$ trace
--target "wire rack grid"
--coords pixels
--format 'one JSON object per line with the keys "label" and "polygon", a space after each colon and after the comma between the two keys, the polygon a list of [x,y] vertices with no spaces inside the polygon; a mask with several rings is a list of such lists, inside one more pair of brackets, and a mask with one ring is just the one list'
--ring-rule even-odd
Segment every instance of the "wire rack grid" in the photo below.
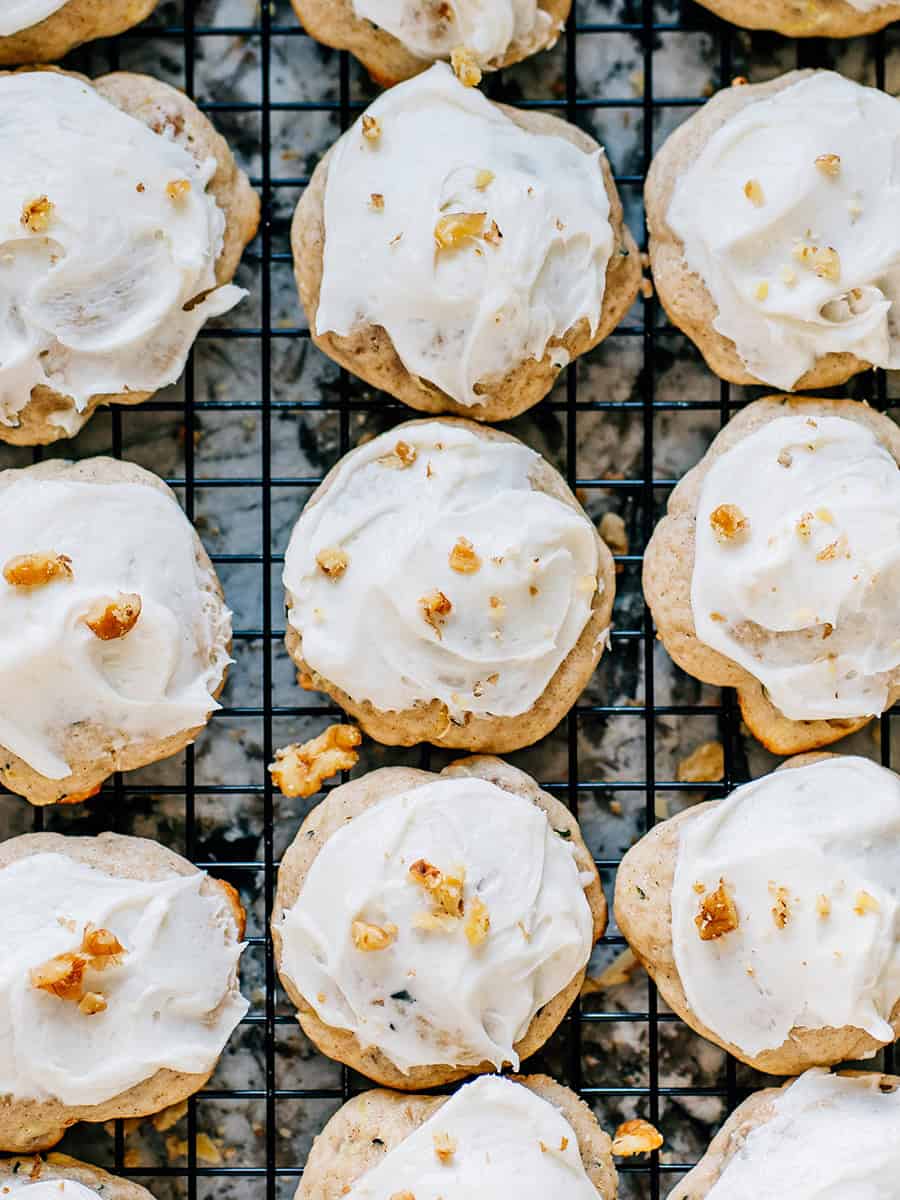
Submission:
{"label": "wire rack grid", "polygon": [[[238,620],[234,644],[260,648],[255,686],[245,690],[233,679],[212,725],[254,721],[260,736],[253,779],[197,778],[197,750],[190,748],[167,781],[115,777],[86,809],[88,829],[116,826],[130,833],[129,805],[184,805],[179,831],[185,853],[199,865],[236,882],[257,907],[249,943],[261,985],[245,1024],[256,1032],[259,1075],[253,1086],[221,1086],[217,1077],[188,1107],[182,1161],[132,1162],[124,1122],[115,1122],[109,1166],[163,1194],[289,1197],[303,1171],[302,1153],[286,1160],[276,1138],[286,1106],[323,1105],[317,1128],[337,1105],[367,1084],[344,1069],[326,1086],[285,1086],[279,1071],[279,1046],[300,1036],[278,990],[268,926],[280,849],[278,820],[296,825],[303,813],[281,811],[265,768],[287,723],[326,721],[335,711],[295,690],[285,697],[278,688],[282,626],[278,579],[285,544],[273,516],[277,495],[289,493],[296,507],[319,481],[320,472],[282,470],[276,418],[289,413],[303,430],[325,414],[335,423],[332,458],[349,450],[366,414],[392,424],[409,415],[400,405],[365,390],[341,372],[312,399],[298,385],[286,393],[274,380],[281,347],[309,339],[298,317],[279,320],[274,275],[291,269],[287,232],[291,202],[307,182],[308,172],[280,173],[275,127],[321,113],[344,130],[364,104],[347,54],[317,52],[322,98],[280,98],[272,63],[308,42],[285,0],[251,9],[232,0],[169,0],[144,27],[74,55],[70,64],[93,75],[127,64],[134,45],[148,39],[179,64],[182,85],[217,124],[250,118],[258,145],[246,155],[263,202],[261,231],[245,257],[255,288],[255,321],[242,325],[238,313],[203,331],[200,343],[242,341],[255,363],[254,390],[213,394],[200,388],[193,354],[180,393],[164,393],[140,409],[183,424],[182,457],[168,479],[194,520],[199,490],[251,491],[258,499],[259,550],[211,553],[220,572],[243,568],[258,576],[258,619]],[[662,375],[691,350],[647,295],[601,350],[611,371],[628,356],[639,361],[626,396],[598,386],[579,366],[569,368],[550,397],[515,426],[527,442],[536,429],[554,429],[556,459],[586,503],[601,495],[630,516],[631,548],[618,558],[621,586],[611,647],[643,687],[626,700],[593,687],[564,722],[545,761],[532,757],[543,785],[573,808],[614,796],[630,797],[642,828],[658,819],[660,795],[690,798],[697,790],[661,769],[657,741],[666,721],[701,718],[714,725],[725,750],[725,780],[704,790],[719,796],[752,773],[745,739],[731,694],[696,688],[683,699],[662,683],[651,617],[639,598],[641,553],[676,478],[658,468],[659,421],[665,415],[706,413],[709,434],[754,393],[707,379],[703,387],[661,388]],[[647,168],[664,132],[708,97],[658,86],[655,76],[666,37],[701,32],[717,87],[737,74],[778,73],[775,67],[833,65],[836,46],[816,41],[791,43],[766,35],[750,38],[685,2],[682,10],[664,9],[652,0],[577,1],[558,50],[554,87],[531,93],[520,68],[487,79],[491,97],[549,110],[602,134],[605,122],[632,116],[639,127],[635,151],[612,162],[633,230],[646,245],[639,197]],[[660,1005],[654,987],[642,976],[625,1003],[582,1003],[570,1014],[556,1039],[552,1069],[601,1113],[636,1111],[666,1129],[667,1106],[693,1100],[717,1102],[702,1135],[757,1082],[724,1056],[711,1081],[667,1081],[661,1049],[668,1028],[680,1023]],[[197,471],[197,427],[214,414],[245,414],[258,425],[260,471],[241,475]],[[199,1105],[210,1102],[256,1105],[258,1153],[212,1162],[198,1150]],[[197,82],[197,58],[217,39],[254,47],[257,98],[209,96]],[[620,1163],[623,1195],[658,1198],[704,1148],[682,1156],[671,1152]],[[591,459],[591,429],[624,413],[639,439],[635,470],[602,472]],[[256,840],[212,844],[197,810],[210,796],[254,806],[259,818]],[[598,1078],[585,1048],[622,1026],[639,1027],[640,1067],[633,1075]],[[641,723],[640,751],[630,770],[606,779],[587,749],[596,730],[624,729],[624,722]],[[615,61],[625,42],[640,70],[631,94],[596,94],[578,62]],[[859,40],[858,76],[883,88],[899,37],[888,32]],[[878,371],[856,380],[852,393],[886,410],[900,403]],[[126,411],[115,409],[108,415],[108,451],[130,456]],[[609,895],[623,846],[591,843]],[[34,810],[33,828],[74,828],[70,815]],[[880,759],[890,765],[890,713],[881,718]],[[613,929],[602,940],[607,958],[622,950],[625,941]],[[437,757],[425,747],[405,759],[428,767]],[[0,467],[22,462],[0,450]]]}

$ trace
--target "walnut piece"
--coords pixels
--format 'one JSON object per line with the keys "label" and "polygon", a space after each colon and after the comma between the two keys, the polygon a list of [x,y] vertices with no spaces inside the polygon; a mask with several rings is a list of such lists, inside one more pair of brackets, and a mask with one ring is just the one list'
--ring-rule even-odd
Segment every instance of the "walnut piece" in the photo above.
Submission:
{"label": "walnut piece", "polygon": [[820,247],[800,242],[793,250],[794,257],[803,265],[813,270],[818,277],[837,282],[840,278],[841,270],[840,256],[834,247]]}
{"label": "walnut piece", "polygon": [[456,1139],[446,1132],[437,1132],[433,1134],[433,1142],[435,1154],[440,1162],[445,1165],[451,1161],[457,1149],[457,1143]]}
{"label": "walnut piece", "polygon": [[123,638],[129,634],[135,626],[141,614],[142,602],[140,595],[135,593],[119,593],[115,600],[105,596],[94,602],[83,619],[88,628],[101,640],[109,641]]}
{"label": "walnut piece", "polygon": [[457,867],[446,873],[423,859],[414,862],[409,870],[410,879],[429,893],[438,911],[454,918],[460,918],[465,912],[464,896],[465,869]]}
{"label": "walnut piece", "polygon": [[841,168],[841,160],[839,155],[832,153],[826,153],[816,157],[815,162],[816,167],[824,174],[831,177],[836,177],[840,174]]}
{"label": "walnut piece", "polygon": [[63,1000],[79,1000],[82,995],[83,976],[88,964],[85,957],[73,953],[62,953],[29,970],[29,979],[32,987],[49,993]]}
{"label": "walnut piece", "polygon": [[78,1005],[79,1011],[86,1015],[95,1015],[106,1010],[108,1006],[105,998],[102,994],[94,992],[87,992],[82,998]]}
{"label": "walnut piece", "polygon": [[418,603],[424,620],[435,632],[439,640],[442,639],[442,627],[452,609],[452,604],[445,594],[439,590],[434,590],[419,599]]}
{"label": "walnut piece", "polygon": [[853,908],[854,913],[861,916],[867,913],[879,912],[881,907],[876,898],[864,890],[860,890],[856,896]]}
{"label": "walnut piece", "polygon": [[17,556],[7,561],[3,569],[3,576],[7,583],[16,587],[35,587],[42,586],[56,579],[73,579],[72,561],[68,556],[50,551]]}
{"label": "walnut piece", "polygon": [[676,771],[677,782],[718,782],[724,778],[724,749],[719,741],[709,741],[700,745],[689,755],[678,763]]}
{"label": "walnut piece", "polygon": [[338,580],[345,572],[349,563],[349,557],[345,551],[337,547],[327,547],[318,552],[316,556],[316,563],[320,570],[332,581]]}
{"label": "walnut piece", "polygon": [[503,235],[496,221],[492,220],[489,229],[483,235],[483,240],[488,243],[494,245],[499,245],[503,239]]}
{"label": "walnut piece", "polygon": [[746,198],[752,203],[754,207],[762,207],[765,203],[765,199],[762,187],[758,179],[753,178],[749,180],[744,184],[743,191]]}
{"label": "walnut piece", "polygon": [[435,243],[439,250],[456,249],[462,244],[483,234],[486,217],[486,213],[482,212],[468,213],[463,212],[445,214],[436,223],[434,231]]}
{"label": "walnut piece", "polygon": [[481,946],[486,941],[490,928],[490,918],[488,910],[480,898],[476,897],[470,902],[468,915],[465,926],[465,934],[470,945],[474,948]]}
{"label": "walnut piece", "polygon": [[831,902],[829,897],[824,894],[819,894],[816,903],[816,910],[819,917],[824,919],[830,916],[831,912]]}
{"label": "walnut piece", "polygon": [[694,919],[701,940],[715,940],[737,929],[739,925],[739,915],[733,900],[727,890],[723,879],[720,879],[719,885],[713,892],[703,895],[698,912]]}
{"label": "walnut piece", "polygon": [[268,767],[274,783],[286,798],[310,797],[320,790],[323,782],[343,770],[351,770],[359,760],[355,748],[362,742],[362,735],[356,726],[344,724],[333,724],[317,737],[303,744],[293,744],[276,750],[274,763]]}
{"label": "walnut piece", "polygon": [[377,118],[367,114],[364,114],[361,121],[363,137],[374,144],[380,139],[382,131],[381,124]]}
{"label": "walnut piece", "polygon": [[169,199],[175,202],[179,202],[185,199],[191,191],[191,184],[189,180],[185,179],[178,179],[169,182],[166,186],[166,193]]}
{"label": "walnut piece", "polygon": [[383,211],[384,207],[384,195],[381,193],[371,193],[370,198],[370,207],[374,210],[379,211]]}
{"label": "walnut piece", "polygon": [[775,900],[771,911],[773,919],[777,928],[784,929],[790,919],[789,892],[787,888],[779,886],[775,887],[770,884],[770,891]]}
{"label": "walnut piece", "polygon": [[479,571],[482,565],[482,561],[470,541],[463,537],[459,537],[449,555],[449,566],[459,574],[470,574]]}
{"label": "walnut piece", "polygon": [[481,82],[482,72],[476,56],[471,50],[464,46],[458,46],[451,51],[451,62],[452,68],[458,80],[466,87],[475,87]]}
{"label": "walnut piece", "polygon": [[390,923],[383,927],[357,918],[352,924],[351,933],[353,942],[357,949],[363,952],[377,952],[382,951],[390,947],[396,939],[397,931],[397,926]]}
{"label": "walnut piece", "polygon": [[710,514],[710,525],[717,539],[723,543],[735,540],[746,534],[749,529],[749,521],[738,506],[731,504],[724,504],[716,507]]}
{"label": "walnut piece", "polygon": [[399,440],[391,452],[378,458],[377,463],[392,469],[405,469],[411,467],[417,459],[417,450],[403,440]]}
{"label": "walnut piece", "polygon": [[124,947],[113,932],[108,929],[87,924],[84,931],[80,952],[91,959],[91,966],[95,969],[101,970],[118,964],[126,952]]}
{"label": "walnut piece", "polygon": [[616,1129],[611,1148],[612,1154],[621,1157],[629,1157],[639,1154],[652,1152],[663,1144],[663,1137],[654,1126],[642,1118],[634,1118],[623,1123]]}
{"label": "walnut piece", "polygon": [[49,226],[53,218],[55,207],[45,194],[26,203],[23,208],[20,218],[21,224],[30,231],[36,233],[44,232]]}

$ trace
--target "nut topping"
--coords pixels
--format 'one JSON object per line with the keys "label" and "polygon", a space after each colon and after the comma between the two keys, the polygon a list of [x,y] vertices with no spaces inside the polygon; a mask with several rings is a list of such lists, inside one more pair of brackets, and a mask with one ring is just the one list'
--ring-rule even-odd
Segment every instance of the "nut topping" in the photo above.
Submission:
{"label": "nut topping", "polygon": [[169,199],[175,202],[180,202],[191,192],[191,184],[189,180],[185,179],[177,179],[169,182],[166,186],[166,193]]}
{"label": "nut topping", "polygon": [[462,244],[483,234],[486,217],[485,212],[468,213],[462,212],[445,214],[437,221],[434,231],[435,242],[438,250],[456,249]]}
{"label": "nut topping", "polygon": [[739,916],[733,900],[727,890],[723,879],[720,879],[719,886],[712,892],[703,895],[698,912],[694,919],[701,940],[715,940],[738,928],[739,924]]}
{"label": "nut topping", "polygon": [[343,574],[349,564],[348,554],[343,549],[336,547],[329,547],[323,549],[316,554],[316,562],[320,570],[332,581],[338,580]]}
{"label": "nut topping", "polygon": [[840,174],[841,168],[841,160],[839,155],[832,153],[828,153],[817,156],[815,160],[815,164],[819,171],[828,176],[832,177],[836,177]]}
{"label": "nut topping", "polygon": [[474,897],[470,904],[468,915],[465,926],[465,934],[470,945],[474,948],[481,946],[486,941],[490,928],[490,916],[487,908],[479,897]]}
{"label": "nut topping", "polygon": [[829,247],[822,248],[804,243],[799,243],[793,250],[794,257],[803,265],[813,270],[818,277],[836,281],[840,279],[841,269],[840,257],[836,249]]}
{"label": "nut topping", "polygon": [[378,463],[392,469],[405,469],[412,466],[417,458],[417,450],[401,439],[396,443],[394,450],[378,459]]}
{"label": "nut topping", "polygon": [[88,628],[101,640],[109,641],[123,638],[133,630],[141,614],[143,603],[139,594],[131,594],[119,593],[115,600],[105,597],[98,600],[92,605],[83,619]]}
{"label": "nut topping", "polygon": [[857,893],[853,909],[854,913],[861,916],[870,913],[879,912],[881,907],[878,901],[870,894],[863,889]]}
{"label": "nut topping", "polygon": [[87,992],[82,998],[78,1005],[79,1011],[86,1015],[94,1015],[106,1010],[108,1006],[105,998],[102,994],[93,992]]}
{"label": "nut topping", "polygon": [[440,641],[442,638],[442,627],[452,609],[452,604],[445,594],[439,590],[434,590],[419,599],[418,603],[424,620],[435,632]]}
{"label": "nut topping", "polygon": [[42,233],[48,228],[53,218],[55,207],[45,194],[24,204],[20,219],[21,224],[30,231],[36,233]]}
{"label": "nut topping", "polygon": [[481,568],[482,560],[475,551],[471,542],[460,536],[449,554],[449,566],[458,573],[463,574],[475,573]]}
{"label": "nut topping", "polygon": [[372,209],[378,211],[382,211],[384,208],[384,195],[381,193],[371,193],[369,202]]}
{"label": "nut topping", "polygon": [[720,505],[712,511],[709,518],[711,527],[718,540],[723,543],[735,540],[746,534],[749,529],[749,521],[738,506],[730,504]]}
{"label": "nut topping", "polygon": [[460,867],[452,869],[450,873],[445,873],[425,860],[421,859],[413,863],[409,870],[411,880],[430,894],[437,909],[449,917],[460,918],[464,913],[464,900],[463,895],[465,879],[465,870]]}
{"label": "nut topping", "polygon": [[451,57],[452,68],[459,81],[466,87],[475,87],[481,82],[482,72],[475,54],[465,46],[458,46],[452,50]]}
{"label": "nut topping", "polygon": [[29,971],[30,986],[49,993],[63,1000],[79,1000],[82,994],[82,983],[87,961],[83,956],[72,953],[62,953]]}
{"label": "nut topping", "polygon": [[790,915],[790,908],[788,903],[789,895],[788,889],[784,887],[774,887],[770,884],[770,892],[776,900],[771,910],[776,927],[780,929],[784,929],[789,921]]}
{"label": "nut topping", "polygon": [[397,925],[389,924],[383,927],[358,919],[353,921],[351,931],[352,939],[357,949],[363,952],[380,952],[390,947],[396,939],[397,931]]}
{"label": "nut topping", "polygon": [[819,917],[824,919],[830,916],[831,912],[831,902],[829,897],[824,894],[819,894],[816,903],[816,910]]}
{"label": "nut topping", "polygon": [[363,137],[374,144],[380,139],[382,131],[380,122],[377,118],[364,113],[361,120],[362,132]]}
{"label": "nut topping", "polygon": [[488,243],[494,245],[499,245],[503,238],[503,235],[496,221],[492,219],[490,227],[483,235],[483,240]]}
{"label": "nut topping", "polygon": [[765,199],[762,187],[758,179],[753,178],[749,180],[744,184],[743,191],[746,198],[757,208],[762,207],[765,203]]}
{"label": "nut topping", "polygon": [[623,1123],[616,1129],[611,1148],[613,1154],[620,1157],[628,1157],[643,1153],[648,1153],[659,1148],[663,1143],[663,1137],[654,1126],[642,1118],[636,1118]]}
{"label": "nut topping", "polygon": [[350,770],[359,761],[355,748],[361,744],[362,736],[357,726],[335,723],[317,737],[303,744],[295,744],[276,750],[274,763],[268,768],[275,784],[286,798],[308,797],[320,790],[324,781],[342,770]]}
{"label": "nut topping", "polygon": [[113,932],[105,928],[99,928],[89,924],[85,927],[80,951],[92,960],[90,965],[95,969],[102,970],[109,966],[117,965],[126,952],[124,947]]}
{"label": "nut topping", "polygon": [[433,1142],[435,1154],[441,1163],[445,1165],[450,1162],[457,1149],[457,1141],[449,1133],[443,1132],[437,1132],[433,1134]]}
{"label": "nut topping", "polygon": [[56,579],[73,579],[72,561],[68,556],[51,552],[39,552],[14,557],[7,562],[3,569],[3,576],[7,583],[16,587],[35,587],[42,586]]}

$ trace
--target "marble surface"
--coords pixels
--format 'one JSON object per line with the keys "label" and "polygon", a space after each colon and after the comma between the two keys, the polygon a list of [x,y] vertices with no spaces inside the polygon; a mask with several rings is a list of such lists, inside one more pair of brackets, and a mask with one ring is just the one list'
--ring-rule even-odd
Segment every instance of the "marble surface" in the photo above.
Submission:
{"label": "marble surface", "polygon": [[[192,767],[198,787],[193,835],[188,845],[182,757],[133,773],[119,791],[77,808],[46,813],[46,828],[82,834],[106,829],[151,836],[205,863],[263,862],[264,722],[255,712],[263,704],[262,573],[265,492],[261,484],[265,421],[271,434],[272,626],[283,627],[279,557],[310,485],[336,461],[342,447],[404,419],[405,412],[357,382],[342,383],[336,369],[297,331],[303,326],[287,256],[287,227],[304,179],[340,130],[339,113],[315,107],[341,98],[338,56],[307,38],[275,32],[271,40],[271,100],[304,107],[271,112],[272,241],[271,290],[271,416],[259,409],[266,376],[265,347],[253,334],[263,323],[260,238],[238,274],[250,297],[215,326],[245,331],[246,337],[224,338],[212,327],[198,343],[191,366],[194,408],[185,416],[183,383],[159,395],[156,406],[125,410],[117,420],[123,455],[174,481],[218,567],[241,636],[220,713],[197,744]],[[566,421],[564,376],[550,398],[509,428],[577,479],[594,481],[580,493],[593,517],[618,512],[629,531],[630,553],[618,578],[614,641],[585,698],[621,711],[582,716],[577,731],[578,809],[589,845],[599,860],[617,860],[647,826],[647,774],[657,779],[653,805],[659,818],[719,791],[672,787],[679,761],[700,743],[724,736],[717,712],[643,718],[650,687],[640,632],[643,620],[638,557],[648,520],[641,489],[611,486],[652,469],[658,510],[675,480],[702,454],[720,423],[720,387],[685,338],[668,328],[652,304],[647,310],[657,326],[654,361],[645,365],[641,337],[616,335],[574,366],[580,405],[571,441]],[[671,1166],[696,1160],[726,1111],[724,1055],[675,1020],[646,1021],[649,999],[647,978],[640,972],[585,999],[584,1012],[604,1018],[582,1022],[580,1063],[569,1029],[562,1031],[532,1065],[607,1093],[591,1099],[608,1129],[632,1115],[652,1116],[647,1095],[618,1096],[616,1088],[650,1089],[652,1060],[664,1089],[658,1123],[666,1138],[660,1159]],[[644,121],[651,118],[654,147],[720,83],[721,27],[686,0],[678,29],[653,33],[653,118],[645,107],[646,69],[640,36],[630,32],[583,32],[577,39],[575,70],[578,99],[620,101],[612,108],[581,107],[578,118],[605,144],[617,174],[634,177],[644,171]],[[262,39],[232,32],[259,20],[256,0],[197,0],[194,87],[241,160],[257,181],[263,172]],[[199,1098],[195,1109],[203,1166],[238,1170],[265,1166],[267,1106],[261,1097]],[[153,32],[184,21],[182,1],[163,0],[156,16],[141,32],[75,56],[76,66],[95,75],[111,68],[145,71],[184,86],[185,64],[182,39]],[[184,1166],[184,1117],[166,1131],[147,1121],[126,1129],[126,1162],[160,1198],[188,1193],[184,1177],[152,1177],[155,1169]],[[291,1021],[278,1025],[275,1058],[278,1088],[330,1091],[341,1087],[341,1069],[315,1053]],[[301,1167],[312,1138],[337,1106],[335,1099],[280,1099],[276,1104],[273,1134],[279,1168]],[[209,1086],[212,1090],[265,1089],[264,1029],[251,1020],[233,1038]],[[550,52],[512,69],[493,88],[506,99],[565,97],[566,53],[562,42]],[[797,46],[774,35],[735,33],[727,73],[765,79],[797,64]],[[651,656],[653,697],[657,705],[718,706],[721,696],[678,672],[658,645]],[[543,780],[566,785],[570,766],[564,727],[536,747],[511,757]],[[871,38],[803,51],[861,81],[875,82]],[[47,454],[79,458],[112,451],[114,418],[101,412],[74,442],[57,444]],[[279,710],[321,703],[298,689],[278,638],[272,640],[272,704]],[[79,1125],[60,1148],[107,1167],[115,1163],[112,1130]],[[767,770],[774,761],[733,723],[729,759],[737,780]],[[641,5],[620,0],[576,0],[580,23],[641,22]],[[200,1177],[196,1194],[227,1198],[263,1196],[264,1177],[234,1175]],[[243,892],[253,938],[264,934],[263,872],[222,870]],[[310,738],[327,720],[314,712],[274,716],[273,744]],[[245,954],[242,979],[257,1019],[265,1009],[263,946],[257,942]],[[275,798],[275,854],[287,846],[309,805]],[[366,745],[359,767],[426,761],[423,753]],[[32,811],[15,797],[0,796],[3,834],[31,829]],[[646,1165],[631,1159],[619,1193],[627,1198],[652,1195]],[[900,90],[900,29],[887,35],[887,87]],[[840,748],[878,758],[880,731],[869,729]],[[640,188],[628,182],[622,188],[629,223],[641,236]],[[363,101],[374,93],[362,70],[351,63],[347,83],[352,100]],[[612,927],[591,968],[596,976],[621,950]],[[297,27],[287,0],[271,4],[275,29]],[[641,404],[651,386],[657,404],[648,447]],[[31,452],[0,447],[0,468],[30,463]],[[652,12],[657,24],[679,23],[678,6],[658,2]],[[739,1067],[738,1088],[760,1087],[765,1081]],[[277,1180],[279,1196],[291,1196],[297,1180],[286,1174]],[[867,377],[853,382],[853,395],[868,396],[873,382]],[[640,303],[625,323],[633,329],[644,319]],[[290,1006],[279,990],[276,1011],[289,1018]],[[345,419],[336,409],[344,395],[354,402]],[[678,1174],[665,1172],[660,1191],[664,1196]],[[900,395],[900,380],[888,380],[888,395]],[[755,393],[732,388],[736,404]],[[615,870],[603,868],[609,896]],[[192,460],[194,486],[182,486]]]}

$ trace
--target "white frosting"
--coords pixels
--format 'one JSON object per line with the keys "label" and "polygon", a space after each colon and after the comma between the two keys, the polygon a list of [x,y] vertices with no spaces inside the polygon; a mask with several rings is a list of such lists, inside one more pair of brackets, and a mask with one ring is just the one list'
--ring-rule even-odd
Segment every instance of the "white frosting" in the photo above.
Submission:
{"label": "white frosting", "polygon": [[[238,990],[237,968],[242,946],[237,940],[234,919],[222,893],[200,894],[205,874],[173,875],[157,881],[117,878],[57,853],[40,853],[20,859],[0,871],[0,904],[6,916],[0,929],[0,1092],[21,1100],[54,1098],[68,1105],[100,1104],[166,1068],[194,1074],[210,1070],[248,1006]],[[106,1010],[86,1016],[75,1000],[65,1000],[32,986],[30,972],[59,954],[78,953],[86,924],[111,931],[126,950],[118,965],[85,972],[84,990],[102,994],[107,1004]]]}
{"label": "white frosting", "polygon": [[[0,743],[47,778],[62,779],[70,773],[63,744],[66,733],[79,722],[91,722],[106,743],[119,747],[134,739],[163,738],[203,723],[217,705],[212,696],[229,661],[230,613],[205,584],[195,559],[194,532],[175,500],[153,487],[140,484],[99,484],[76,481],[35,479],[27,474],[0,492],[0,569],[16,557],[45,551],[70,557],[72,579],[58,579],[39,587],[15,587],[0,579]],[[143,604],[137,624],[125,637],[103,642],[82,621],[96,600],[138,593]]]}
{"label": "white frosting", "polygon": [[[521,1085],[500,1077],[486,1077],[467,1084],[351,1187],[346,1200],[391,1200],[408,1193],[420,1200],[507,1200],[513,1193],[520,1200],[597,1200],[598,1193],[584,1170],[575,1131],[559,1110]],[[457,1148],[445,1162],[435,1154],[435,1137],[451,1139]]]}
{"label": "white frosting", "polygon": [[[593,943],[592,917],[570,843],[555,832],[541,808],[482,779],[438,779],[378,802],[329,837],[310,868],[297,901],[282,919],[282,969],[326,1024],[353,1032],[364,1046],[377,1046],[404,1072],[417,1065],[519,1064],[513,1045],[523,1037],[537,1011],[573,980],[588,960]],[[446,930],[420,930],[415,918],[432,910],[431,895],[410,877],[410,868],[421,859],[446,873],[464,868],[466,913]],[[384,929],[396,925],[396,939],[386,950],[357,950],[350,931],[357,918]],[[486,907],[491,924],[486,941],[472,946],[464,928],[478,901]]]}
{"label": "white frosting", "polygon": [[706,1195],[706,1200],[757,1200],[761,1197],[785,1196],[795,1200],[895,1200],[900,1159],[900,1092],[884,1093],[878,1087],[878,1074],[854,1078],[835,1076],[819,1069],[808,1071],[771,1101],[775,1113],[746,1136]]}
{"label": "white frosting", "polygon": [[[900,609],[900,473],[893,458],[867,427],[841,417],[796,415],[773,420],[740,441],[715,461],[703,482],[698,505],[691,601],[697,635],[701,641],[740,664],[764,684],[774,704],[789,718],[800,720],[861,717],[881,713],[887,705],[891,673],[900,663]],[[721,505],[737,505],[750,525],[743,535],[719,542],[710,522],[711,513]]]}
{"label": "white frosting", "polygon": [[[749,372],[766,383],[788,389],[825,354],[847,352],[881,367],[900,368],[900,228],[896,219],[900,198],[900,103],[889,95],[823,71],[737,112],[709,140],[695,162],[678,180],[668,213],[668,224],[684,243],[685,262],[702,277],[718,309],[713,328],[733,341]],[[822,277],[795,256],[803,245],[836,249],[840,261],[838,278]],[[831,175],[816,166],[817,157],[834,154],[840,157],[839,174]],[[745,186],[754,181],[761,190],[756,203],[745,195]]]}
{"label": "white frosting", "polygon": [[[517,441],[488,441],[469,428],[430,421],[401,427],[368,442],[341,463],[326,492],[300,516],[289,543],[284,572],[292,626],[301,633],[306,664],[359,701],[368,700],[385,712],[439,699],[456,720],[466,712],[510,717],[530,710],[577,641],[590,617],[599,564],[596,537],[590,521],[569,505],[531,487],[541,457]],[[447,597],[453,608],[438,630],[424,619],[419,600],[437,589]],[[449,566],[449,556],[460,537],[467,539],[482,562],[479,570],[463,575]],[[317,554],[335,546],[347,553],[348,566],[339,579],[328,578],[316,564]],[[393,469],[378,460],[391,454],[400,439],[416,450],[416,462],[404,469]]]}
{"label": "white frosting", "polygon": [[[895,1040],[889,1018],[900,994],[900,780],[894,773],[856,756],[776,772],[737,789],[727,800],[681,824],[672,897],[672,938],[675,961],[689,1004],[702,1023],[751,1056],[781,1046],[793,1028],[855,1027],[886,1043]],[[738,928],[715,939],[701,940],[695,921],[702,900],[694,884],[714,893],[722,879],[738,911]],[[787,906],[785,924],[780,928],[772,913],[782,895]]]}
{"label": "white frosting", "polygon": [[26,1189],[28,1194],[27,1200],[97,1200],[98,1192],[75,1180],[54,1178],[31,1181],[27,1172],[0,1177],[0,1190],[3,1194],[20,1193]]}
{"label": "white frosting", "polygon": [[454,48],[463,45],[473,53],[482,64],[491,64],[503,58],[513,44],[533,43],[546,38],[553,25],[552,17],[538,5],[538,0],[352,0],[356,15],[367,19],[399,40],[414,54],[424,59],[448,57]]}
{"label": "white frosting", "polygon": [[[86,82],[51,72],[32,72],[0,77],[0,155],[5,166],[0,177],[0,423],[14,426],[34,387],[44,384],[70,398],[80,413],[93,395],[155,390],[178,379],[196,334],[205,321],[232,308],[244,293],[234,286],[216,287],[214,266],[223,242],[225,217],[206,188],[217,167],[212,156],[201,163],[171,137],[157,134],[104,99]],[[34,231],[23,225],[23,211],[44,196],[53,206],[45,227]],[[52,418],[66,429],[80,424],[64,409]],[[185,181],[191,187],[173,200],[166,186]]]}
{"label": "white frosting", "polygon": [[[368,324],[384,327],[408,372],[436,385],[462,405],[480,403],[475,384],[499,380],[527,359],[542,360],[549,343],[585,318],[595,331],[601,316],[607,269],[614,242],[599,152],[587,154],[563,138],[526,132],[474,88],[464,88],[447,65],[439,62],[426,72],[382,94],[366,112],[381,123],[381,136],[374,142],[363,135],[361,120],[338,142],[331,155],[326,188],[324,269],[316,321],[317,332],[347,335]],[[439,221],[451,213],[485,213],[484,231],[495,221],[503,239],[493,242],[474,236],[453,249],[437,249],[435,231]],[[494,178],[479,188],[479,172],[491,172]],[[383,196],[383,207],[373,205],[372,195]]]}
{"label": "white frosting", "polygon": [[4,0],[3,8],[0,12],[0,36],[8,36],[32,27],[64,7],[68,0]]}

